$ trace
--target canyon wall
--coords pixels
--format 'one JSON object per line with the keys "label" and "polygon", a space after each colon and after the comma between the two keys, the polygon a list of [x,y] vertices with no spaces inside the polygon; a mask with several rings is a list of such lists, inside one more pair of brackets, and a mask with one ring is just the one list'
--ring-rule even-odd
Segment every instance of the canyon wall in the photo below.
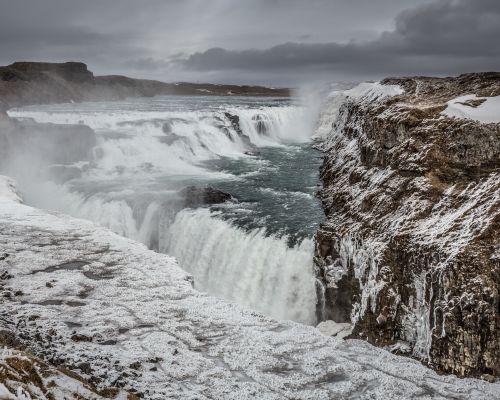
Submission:
{"label": "canyon wall", "polygon": [[[320,194],[327,218],[316,235],[315,261],[321,300],[318,305],[319,318],[353,323],[352,336],[419,359],[442,372],[491,378],[500,376],[499,281],[500,263],[500,108],[494,109],[500,93],[500,73],[464,74],[456,78],[409,78],[387,79],[377,84],[363,84],[348,91],[332,93],[320,118],[319,134],[324,138],[322,148],[325,153],[321,176],[324,185]],[[449,110],[460,110],[453,118]]]}

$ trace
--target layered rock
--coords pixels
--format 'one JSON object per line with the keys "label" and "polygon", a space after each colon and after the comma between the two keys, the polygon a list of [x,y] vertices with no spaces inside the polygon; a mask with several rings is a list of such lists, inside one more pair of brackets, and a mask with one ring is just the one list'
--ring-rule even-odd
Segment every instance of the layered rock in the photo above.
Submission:
{"label": "layered rock", "polygon": [[411,78],[387,79],[377,84],[363,84],[354,89],[332,95],[321,117],[325,156],[321,174],[324,186],[320,193],[327,217],[316,236],[316,263],[321,301],[318,307],[319,318],[353,323],[353,336],[419,358],[440,371],[466,375],[491,377],[500,375],[499,277],[500,271],[500,123],[483,123],[469,119],[450,118],[442,113],[455,97],[475,93],[482,101],[465,107],[480,107],[486,96],[500,96],[500,73],[462,75],[456,78]]}

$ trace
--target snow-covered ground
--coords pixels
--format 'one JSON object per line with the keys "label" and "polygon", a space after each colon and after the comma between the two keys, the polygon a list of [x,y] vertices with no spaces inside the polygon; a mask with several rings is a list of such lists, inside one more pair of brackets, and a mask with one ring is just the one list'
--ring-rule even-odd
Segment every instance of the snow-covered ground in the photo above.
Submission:
{"label": "snow-covered ground", "polygon": [[500,96],[492,97],[478,97],[475,95],[466,95],[450,100],[447,104],[447,108],[441,113],[449,117],[454,117],[462,119],[470,119],[478,121],[482,123],[500,123]]}
{"label": "snow-covered ground", "polygon": [[[40,360],[24,352],[11,349],[5,348],[0,350],[0,399],[5,400],[22,400],[45,399],[57,400],[78,399],[84,399],[101,400],[109,397],[100,395],[93,390],[88,383],[82,381],[80,377],[69,372],[65,373],[61,369],[51,366]],[[129,394],[125,391],[114,390],[112,392],[116,400],[125,400]]]}
{"label": "snow-covered ground", "polygon": [[146,399],[328,399],[337,398],[368,399],[489,399],[500,398],[500,385],[472,379],[459,379],[453,376],[441,376],[412,359],[397,356],[358,340],[344,340],[325,336],[316,328],[285,321],[274,321],[260,314],[195,291],[189,274],[180,269],[173,258],[148,250],[144,245],[122,237],[89,222],[38,210],[18,203],[11,181],[0,179],[0,273],[4,301],[1,313],[8,327],[27,340],[30,351],[36,355],[74,370],[100,387],[117,386],[143,393]]}

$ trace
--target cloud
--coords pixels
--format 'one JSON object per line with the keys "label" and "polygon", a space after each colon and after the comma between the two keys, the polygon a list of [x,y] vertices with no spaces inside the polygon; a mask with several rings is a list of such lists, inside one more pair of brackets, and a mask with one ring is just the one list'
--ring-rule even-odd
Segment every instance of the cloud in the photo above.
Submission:
{"label": "cloud", "polygon": [[303,80],[366,79],[396,74],[447,74],[477,70],[498,70],[500,53],[500,0],[247,0],[140,0],[0,0],[0,65],[20,60],[59,61],[84,61],[97,74],[119,74],[170,81],[178,80],[287,85]]}
{"label": "cloud", "polygon": [[329,72],[353,76],[375,76],[391,74],[443,74],[469,71],[498,69],[500,63],[500,0],[439,0],[400,13],[395,20],[395,29],[384,32],[373,41],[341,43],[336,42],[324,43],[306,43],[288,42],[265,49],[232,50],[221,48],[211,48],[202,52],[197,52],[176,62],[189,70],[198,71],[287,71]]}
{"label": "cloud", "polygon": [[167,60],[157,59],[150,57],[144,57],[146,58],[133,59],[123,62],[124,67],[139,71],[151,71],[162,70],[170,67],[171,63]]}

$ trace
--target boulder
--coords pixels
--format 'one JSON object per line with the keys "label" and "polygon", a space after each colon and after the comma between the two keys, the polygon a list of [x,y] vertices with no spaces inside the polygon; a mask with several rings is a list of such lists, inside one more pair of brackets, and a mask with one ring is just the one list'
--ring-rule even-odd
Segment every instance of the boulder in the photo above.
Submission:
{"label": "boulder", "polygon": [[201,207],[199,206],[219,204],[232,200],[233,198],[229,193],[219,190],[209,186],[205,187],[188,186],[180,191],[180,193],[184,200],[184,206],[190,208]]}

